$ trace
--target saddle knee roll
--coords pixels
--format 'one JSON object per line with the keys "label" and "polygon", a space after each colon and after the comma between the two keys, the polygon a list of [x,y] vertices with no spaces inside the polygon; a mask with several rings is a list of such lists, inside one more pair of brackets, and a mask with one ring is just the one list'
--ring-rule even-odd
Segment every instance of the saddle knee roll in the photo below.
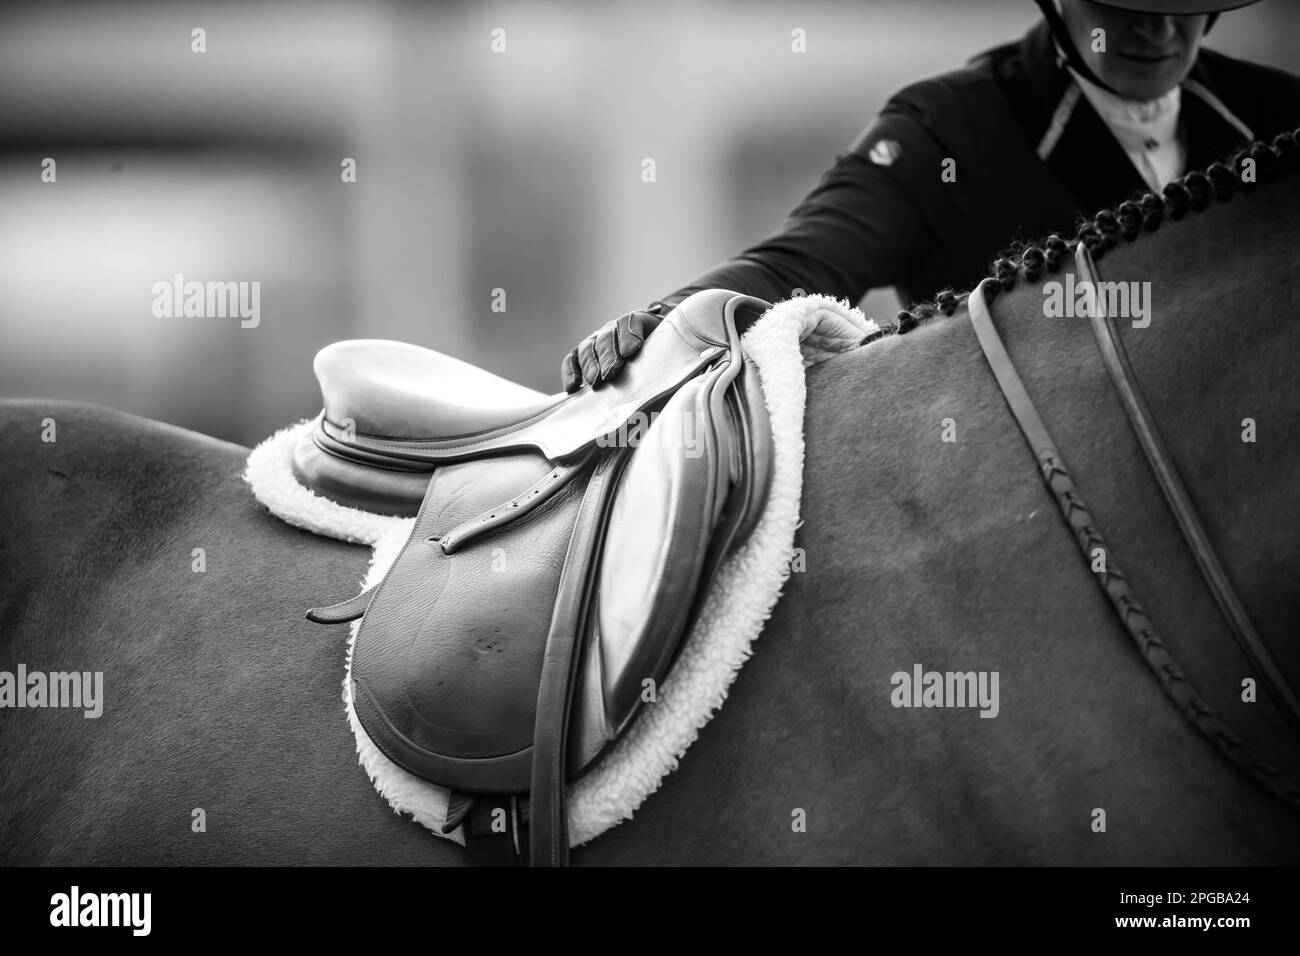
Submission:
{"label": "saddle knee roll", "polygon": [[763,507],[767,488],[762,484],[762,501],[751,495],[751,464],[744,457],[750,431],[768,432],[766,417],[754,422],[743,405],[730,405],[721,412],[717,401],[730,397],[730,377],[718,373],[702,376],[680,389],[655,416],[642,435],[619,484],[606,529],[596,587],[591,631],[576,689],[571,732],[571,765],[589,765],[606,745],[625,731],[642,706],[655,698],[718,567],[728,554],[732,534],[718,532],[750,506]]}

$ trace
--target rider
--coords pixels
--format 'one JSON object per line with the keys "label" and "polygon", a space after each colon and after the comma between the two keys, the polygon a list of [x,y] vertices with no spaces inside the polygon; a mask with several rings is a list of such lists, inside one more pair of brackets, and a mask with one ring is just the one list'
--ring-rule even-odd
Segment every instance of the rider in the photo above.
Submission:
{"label": "rider", "polygon": [[1158,191],[1187,170],[1201,168],[1300,120],[1300,77],[1201,49],[1202,39],[1221,11],[1249,5],[1253,0],[1035,0],[1045,18],[1021,39],[979,55],[965,67],[906,87],[895,95],[777,232],[642,311],[631,312],[599,329],[565,357],[562,372],[566,391],[603,382],[640,348],[642,340],[674,305],[698,290],[721,287],[776,302],[803,288],[856,302],[871,288],[895,285],[904,300],[913,303],[946,288],[970,288],[988,273],[990,263],[1012,239],[1031,240],[1055,232],[1072,234],[1074,222],[1140,192]]}

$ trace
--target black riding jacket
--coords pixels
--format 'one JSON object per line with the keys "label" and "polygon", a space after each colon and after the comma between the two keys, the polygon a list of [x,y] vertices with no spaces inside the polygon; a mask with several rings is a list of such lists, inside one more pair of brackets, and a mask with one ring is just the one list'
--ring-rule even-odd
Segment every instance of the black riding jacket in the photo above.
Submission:
{"label": "black riding jacket", "polygon": [[[1128,156],[1068,74],[1044,22],[1020,39],[977,56],[966,67],[913,84],[899,91],[775,233],[660,301],[672,306],[699,289],[722,287],[773,301],[790,297],[796,288],[857,301],[870,289],[894,285],[905,304],[930,299],[943,288],[968,289],[989,273],[991,262],[1015,240],[1036,240],[1055,231],[1072,238],[1079,219],[1149,191]],[[1179,130],[1186,148],[1186,170],[1202,169],[1257,138],[1268,138],[1300,122],[1300,78],[1202,49],[1182,91]],[[945,159],[955,160],[955,182],[942,180]]]}

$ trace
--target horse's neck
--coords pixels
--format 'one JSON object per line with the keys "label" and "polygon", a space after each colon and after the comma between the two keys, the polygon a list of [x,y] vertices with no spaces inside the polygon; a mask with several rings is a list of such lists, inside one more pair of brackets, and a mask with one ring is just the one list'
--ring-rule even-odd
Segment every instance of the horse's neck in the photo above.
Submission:
{"label": "horse's neck", "polygon": [[[1116,248],[1098,263],[1101,281],[1130,283],[1149,310],[1150,325],[1136,328],[1132,316],[1116,321],[1143,392],[1215,545],[1265,632],[1279,633],[1294,625],[1300,605],[1285,583],[1300,554],[1293,528],[1295,442],[1300,439],[1300,394],[1293,365],[1300,328],[1295,319],[1300,267],[1292,250],[1299,193],[1293,176],[1201,211]],[[1043,283],[1067,281],[1073,262],[1061,272],[1018,287],[995,300],[994,310],[1010,351],[1082,491],[1100,517],[1139,559],[1157,561],[1193,589],[1200,581],[1186,572],[1185,550],[1112,391],[1086,318],[1045,318]]]}

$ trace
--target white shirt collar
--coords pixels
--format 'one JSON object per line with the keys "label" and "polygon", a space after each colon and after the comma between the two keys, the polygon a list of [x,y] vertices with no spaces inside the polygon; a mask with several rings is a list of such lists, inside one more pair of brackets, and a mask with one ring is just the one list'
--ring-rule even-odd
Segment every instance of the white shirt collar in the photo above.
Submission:
{"label": "white shirt collar", "polygon": [[1150,101],[1139,101],[1124,99],[1096,85],[1067,66],[1070,74],[1094,108],[1109,125],[1118,124],[1126,128],[1149,129],[1155,132],[1176,126],[1181,104],[1181,87],[1176,86],[1158,98]]}
{"label": "white shirt collar", "polygon": [[1176,86],[1156,99],[1143,102],[1124,99],[1090,82],[1067,65],[1068,72],[1090,104],[1110,130],[1150,189],[1158,193],[1168,182],[1183,175],[1186,157],[1185,148],[1177,134],[1181,105],[1181,87]]}

